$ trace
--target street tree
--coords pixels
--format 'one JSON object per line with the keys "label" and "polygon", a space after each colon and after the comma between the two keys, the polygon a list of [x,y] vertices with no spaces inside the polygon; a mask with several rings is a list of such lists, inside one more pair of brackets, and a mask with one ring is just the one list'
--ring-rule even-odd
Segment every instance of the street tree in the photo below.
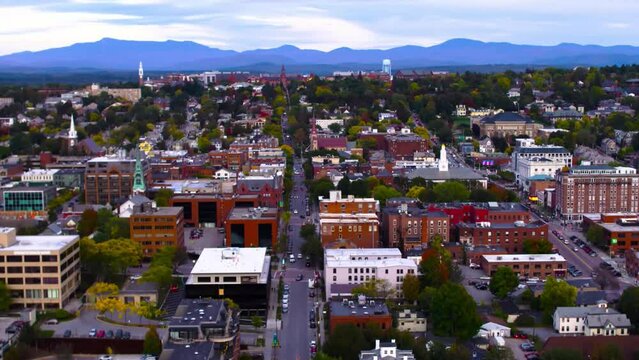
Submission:
{"label": "street tree", "polygon": [[155,195],[154,199],[158,207],[165,207],[169,206],[169,202],[173,195],[173,191],[170,189],[159,189],[155,194]]}
{"label": "street tree", "polygon": [[307,224],[302,225],[300,229],[300,236],[304,239],[308,239],[311,237],[316,235],[316,228],[315,224],[311,223],[307,223]]}
{"label": "street tree", "polygon": [[528,254],[550,254],[552,250],[553,246],[551,242],[546,239],[542,238],[535,238],[533,239],[525,239],[523,243],[523,253]]}
{"label": "street tree", "polygon": [[88,235],[92,234],[96,230],[98,222],[98,214],[95,210],[91,209],[86,209],[82,214],[77,228],[80,237],[90,236]]}
{"label": "street tree", "polygon": [[633,325],[635,329],[639,329],[639,287],[630,287],[625,289],[619,301],[618,307],[620,312],[626,314]]}
{"label": "street tree", "polygon": [[117,296],[119,292],[119,287],[117,284],[104,282],[95,282],[88,288],[86,292],[90,295],[96,298],[96,300]]}
{"label": "street tree", "polygon": [[402,285],[402,291],[404,299],[412,303],[417,301],[420,291],[420,281],[415,275],[409,274],[404,277]]}
{"label": "street tree", "polygon": [[263,317],[255,315],[251,317],[251,323],[253,327],[257,330],[260,328],[262,328],[264,325]]}
{"label": "street tree", "polygon": [[547,319],[550,319],[556,308],[559,307],[575,306],[577,293],[577,288],[570,285],[565,281],[556,279],[552,276],[547,278],[543,291],[540,297],[540,306]]}
{"label": "street tree", "polygon": [[0,311],[7,311],[9,308],[12,302],[10,291],[8,287],[5,282],[0,282]]}
{"label": "street tree", "polygon": [[378,185],[372,189],[372,194],[373,198],[374,198],[380,202],[380,206],[384,207],[388,199],[401,196],[401,194],[399,191],[392,187],[384,185]]}
{"label": "street tree", "polygon": [[588,229],[586,233],[586,238],[589,242],[598,247],[606,249],[610,245],[605,242],[606,238],[602,227],[600,226],[591,225]]}
{"label": "street tree", "polygon": [[464,287],[458,284],[447,283],[438,288],[432,299],[431,310],[431,316],[433,323],[433,330],[435,335],[442,336],[454,336],[463,339],[468,339],[476,334],[481,324],[481,322],[476,310],[477,306],[473,298],[467,292]]}
{"label": "street tree", "polygon": [[155,327],[151,326],[145,335],[143,346],[143,350],[145,354],[155,355],[155,356],[159,355],[162,351],[162,343],[160,338]]}
{"label": "street tree", "polygon": [[148,268],[142,275],[141,281],[144,282],[156,283],[161,288],[165,288],[170,285],[173,279],[172,276],[172,268],[168,267],[164,265],[156,265]]}
{"label": "street tree", "polygon": [[368,347],[368,343],[361,329],[352,324],[338,324],[334,329],[323,347],[323,351],[330,356],[346,360],[349,359],[358,359],[360,351]]}
{"label": "street tree", "polygon": [[490,290],[493,294],[499,298],[504,298],[512,291],[516,288],[519,282],[517,274],[514,273],[511,268],[505,266],[501,266],[496,270],[495,274],[491,277],[490,286]]}

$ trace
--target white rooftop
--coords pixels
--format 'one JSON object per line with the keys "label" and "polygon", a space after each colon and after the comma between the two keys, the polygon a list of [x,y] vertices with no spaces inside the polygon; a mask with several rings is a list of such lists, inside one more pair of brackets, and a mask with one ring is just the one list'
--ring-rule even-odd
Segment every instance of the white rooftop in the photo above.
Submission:
{"label": "white rooftop", "polygon": [[202,252],[191,272],[191,275],[206,274],[261,274],[265,268],[264,265],[265,261],[270,263],[270,257],[266,257],[266,248],[205,248]]}
{"label": "white rooftop", "polygon": [[325,256],[328,260],[329,258],[342,259],[349,259],[353,257],[367,257],[379,257],[377,256],[385,257],[396,257],[401,258],[401,251],[397,248],[361,248],[357,249],[325,249]]}
{"label": "white rooftop", "polygon": [[32,169],[28,171],[27,171],[22,174],[23,176],[28,175],[52,175],[58,172],[60,170],[58,169]]}
{"label": "white rooftop", "polygon": [[535,262],[565,261],[566,261],[564,257],[558,254],[506,254],[502,255],[481,255],[489,262],[512,262],[516,261]]}
{"label": "white rooftop", "polygon": [[416,263],[411,259],[402,258],[401,251],[397,248],[362,248],[358,249],[325,249],[325,261],[326,267],[334,267],[338,268],[342,267],[363,266],[367,266],[380,268],[387,267],[416,267]]}
{"label": "white rooftop", "polygon": [[[32,252],[37,251],[57,251],[63,249],[72,243],[79,240],[79,236],[75,235],[46,236],[38,235],[33,236],[16,236],[16,243],[5,248],[0,248],[0,252],[7,251],[15,252],[18,251]],[[6,234],[13,228],[0,228],[0,233]]]}
{"label": "white rooftop", "polygon": [[102,156],[100,157],[96,157],[89,160],[88,162],[92,163],[95,162],[135,162],[136,160],[134,159],[117,156]]}

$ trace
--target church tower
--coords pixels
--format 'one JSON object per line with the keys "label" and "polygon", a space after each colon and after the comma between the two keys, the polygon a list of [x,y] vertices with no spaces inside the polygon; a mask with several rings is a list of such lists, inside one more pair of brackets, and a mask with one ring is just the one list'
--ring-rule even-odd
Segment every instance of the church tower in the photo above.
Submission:
{"label": "church tower", "polygon": [[312,124],[311,133],[310,137],[311,143],[311,149],[312,151],[317,150],[319,149],[318,142],[318,137],[315,118],[313,118],[312,120],[311,118]]}
{"label": "church tower", "polygon": [[448,172],[449,168],[446,149],[444,144],[442,144],[440,152],[440,158],[438,164],[439,173],[440,172]]}
{"label": "church tower", "polygon": [[77,132],[75,128],[74,119],[73,115],[71,115],[70,127],[68,133],[68,145],[69,149],[73,148],[76,145],[77,141]]}
{"label": "church tower", "polygon": [[144,75],[142,62],[140,60],[139,67],[139,86],[142,87],[143,85],[143,75]]}
{"label": "church tower", "polygon": [[144,194],[146,190],[145,183],[144,174],[141,162],[140,155],[141,150],[136,150],[136,159],[132,191],[134,195],[135,194]]}

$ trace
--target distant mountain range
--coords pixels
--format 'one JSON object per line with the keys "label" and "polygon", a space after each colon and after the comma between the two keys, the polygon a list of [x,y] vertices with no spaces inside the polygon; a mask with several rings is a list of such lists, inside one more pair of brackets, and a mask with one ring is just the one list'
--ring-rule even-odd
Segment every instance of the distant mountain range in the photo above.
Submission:
{"label": "distant mountain range", "polygon": [[145,70],[162,71],[230,70],[234,69],[262,71],[276,69],[282,64],[301,72],[320,68],[326,71],[337,70],[379,70],[383,59],[391,59],[393,70],[404,69],[459,67],[481,65],[509,65],[554,66],[569,67],[579,65],[601,66],[605,65],[639,63],[639,47],[622,45],[614,46],[583,45],[564,43],[553,46],[519,45],[507,43],[484,42],[466,39],[453,39],[437,45],[426,47],[408,45],[385,50],[360,50],[341,48],[326,52],[317,50],[303,49],[288,45],[270,49],[260,49],[244,51],[223,50],[209,47],[193,42],[166,41],[162,42],[142,41],[129,41],[106,38],[90,43],[78,43],[70,46],[34,52],[29,51],[0,56],[0,67],[5,71],[29,73],[49,69],[61,71],[96,69],[114,71],[137,71],[139,61],[143,62]]}

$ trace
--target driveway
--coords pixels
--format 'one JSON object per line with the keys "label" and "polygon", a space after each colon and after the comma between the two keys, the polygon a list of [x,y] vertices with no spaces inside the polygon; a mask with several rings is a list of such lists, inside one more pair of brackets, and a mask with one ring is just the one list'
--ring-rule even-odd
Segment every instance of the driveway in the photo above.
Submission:
{"label": "driveway", "polygon": [[471,269],[470,267],[463,265],[459,265],[460,268],[464,277],[463,284],[469,294],[471,295],[478,305],[491,305],[494,297],[489,290],[480,290],[476,289],[473,285],[469,285],[469,281],[480,281],[480,277],[484,277],[486,276],[481,270]]}
{"label": "driveway", "polygon": [[511,338],[505,338],[506,346],[511,349],[515,359],[518,360],[526,360],[525,354],[523,350],[521,349],[520,345],[525,342],[527,342],[530,340],[526,340]]}

